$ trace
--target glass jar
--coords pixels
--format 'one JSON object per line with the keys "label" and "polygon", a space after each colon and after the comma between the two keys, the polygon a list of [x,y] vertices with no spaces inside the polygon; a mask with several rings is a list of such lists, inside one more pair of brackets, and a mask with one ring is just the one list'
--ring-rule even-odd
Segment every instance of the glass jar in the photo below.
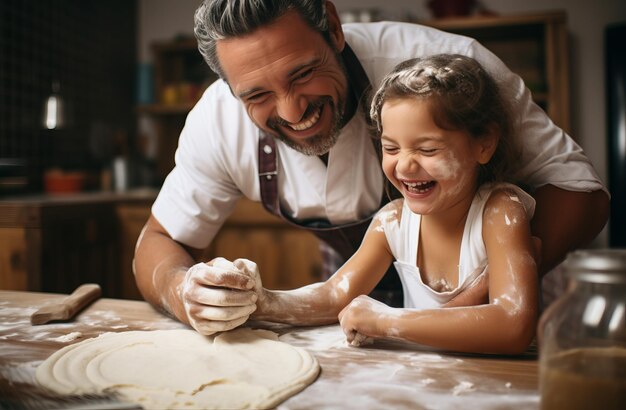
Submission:
{"label": "glass jar", "polygon": [[603,250],[582,250],[568,254],[564,266],[569,282],[566,292],[543,313],[538,327],[541,409],[624,409],[626,405],[626,249],[607,249]]}

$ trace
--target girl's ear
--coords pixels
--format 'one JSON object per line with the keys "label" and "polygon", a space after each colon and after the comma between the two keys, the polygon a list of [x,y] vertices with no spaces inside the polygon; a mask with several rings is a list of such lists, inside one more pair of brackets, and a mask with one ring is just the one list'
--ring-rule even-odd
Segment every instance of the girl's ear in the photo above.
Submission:
{"label": "girl's ear", "polygon": [[345,39],[340,19],[334,4],[330,1],[325,1],[326,14],[328,22],[328,28],[331,40],[337,52],[343,51],[345,44]]}
{"label": "girl's ear", "polygon": [[494,123],[488,127],[488,131],[482,136],[477,140],[476,147],[476,157],[478,162],[483,165],[489,162],[495,151],[499,141],[500,133],[499,128]]}

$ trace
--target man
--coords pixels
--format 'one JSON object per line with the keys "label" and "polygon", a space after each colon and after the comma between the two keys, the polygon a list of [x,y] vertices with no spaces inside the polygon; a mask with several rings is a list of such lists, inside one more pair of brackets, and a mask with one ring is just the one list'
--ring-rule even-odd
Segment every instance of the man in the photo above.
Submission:
{"label": "man", "polygon": [[[176,166],[164,184],[137,245],[135,267],[137,283],[146,300],[205,334],[231,329],[245,322],[256,309],[255,281],[243,273],[244,267],[233,269],[217,261],[196,264],[201,249],[207,247],[241,195],[262,202],[269,211],[313,231],[346,259],[358,246],[371,216],[385,200],[383,178],[376,150],[368,134],[366,93],[370,85],[377,87],[382,77],[402,60],[440,53],[457,53],[474,57],[495,76],[505,93],[517,121],[517,139],[524,149],[518,178],[530,188],[537,202],[532,233],[541,240],[541,272],[545,272],[562,260],[567,252],[590,241],[604,227],[608,212],[608,196],[583,151],[536,106],[520,78],[510,72],[494,55],[472,40],[417,25],[402,23],[353,24],[342,27],[333,2],[322,0],[253,1],[249,0],[205,0],[195,14],[195,33],[205,60],[222,79],[211,85],[189,115],[176,152]],[[484,285],[481,293],[470,294],[463,303],[479,303],[486,291]]]}

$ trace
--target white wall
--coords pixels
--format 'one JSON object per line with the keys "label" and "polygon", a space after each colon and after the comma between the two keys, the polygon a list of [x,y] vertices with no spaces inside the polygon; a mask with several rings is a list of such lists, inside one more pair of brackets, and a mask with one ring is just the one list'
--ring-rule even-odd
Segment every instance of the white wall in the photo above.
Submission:
{"label": "white wall", "polygon": [[[596,167],[601,178],[606,182],[607,178],[604,64],[603,34],[605,26],[618,22],[626,22],[626,0],[479,0],[485,7],[500,14],[523,13],[561,9],[567,11],[571,45],[570,50],[572,136],[583,148]],[[193,12],[201,0],[139,0],[139,61],[150,61],[149,45],[152,41],[169,39],[176,35],[182,34],[193,35]],[[340,12],[364,8],[378,8],[385,16],[401,18],[408,14],[418,19],[429,19],[430,15],[426,5],[428,0],[385,0],[384,4],[379,0],[336,0],[335,4]],[[596,242],[598,246],[605,246],[608,242],[606,232],[603,232]]]}

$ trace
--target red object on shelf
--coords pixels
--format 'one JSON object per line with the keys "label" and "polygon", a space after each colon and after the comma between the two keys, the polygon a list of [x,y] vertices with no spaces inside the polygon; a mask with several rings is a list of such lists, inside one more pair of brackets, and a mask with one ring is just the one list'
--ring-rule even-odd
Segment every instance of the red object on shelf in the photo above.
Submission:
{"label": "red object on shelf", "polygon": [[86,175],[82,172],[66,172],[58,170],[50,170],[45,173],[44,178],[44,188],[46,193],[69,193],[80,192],[83,188]]}

